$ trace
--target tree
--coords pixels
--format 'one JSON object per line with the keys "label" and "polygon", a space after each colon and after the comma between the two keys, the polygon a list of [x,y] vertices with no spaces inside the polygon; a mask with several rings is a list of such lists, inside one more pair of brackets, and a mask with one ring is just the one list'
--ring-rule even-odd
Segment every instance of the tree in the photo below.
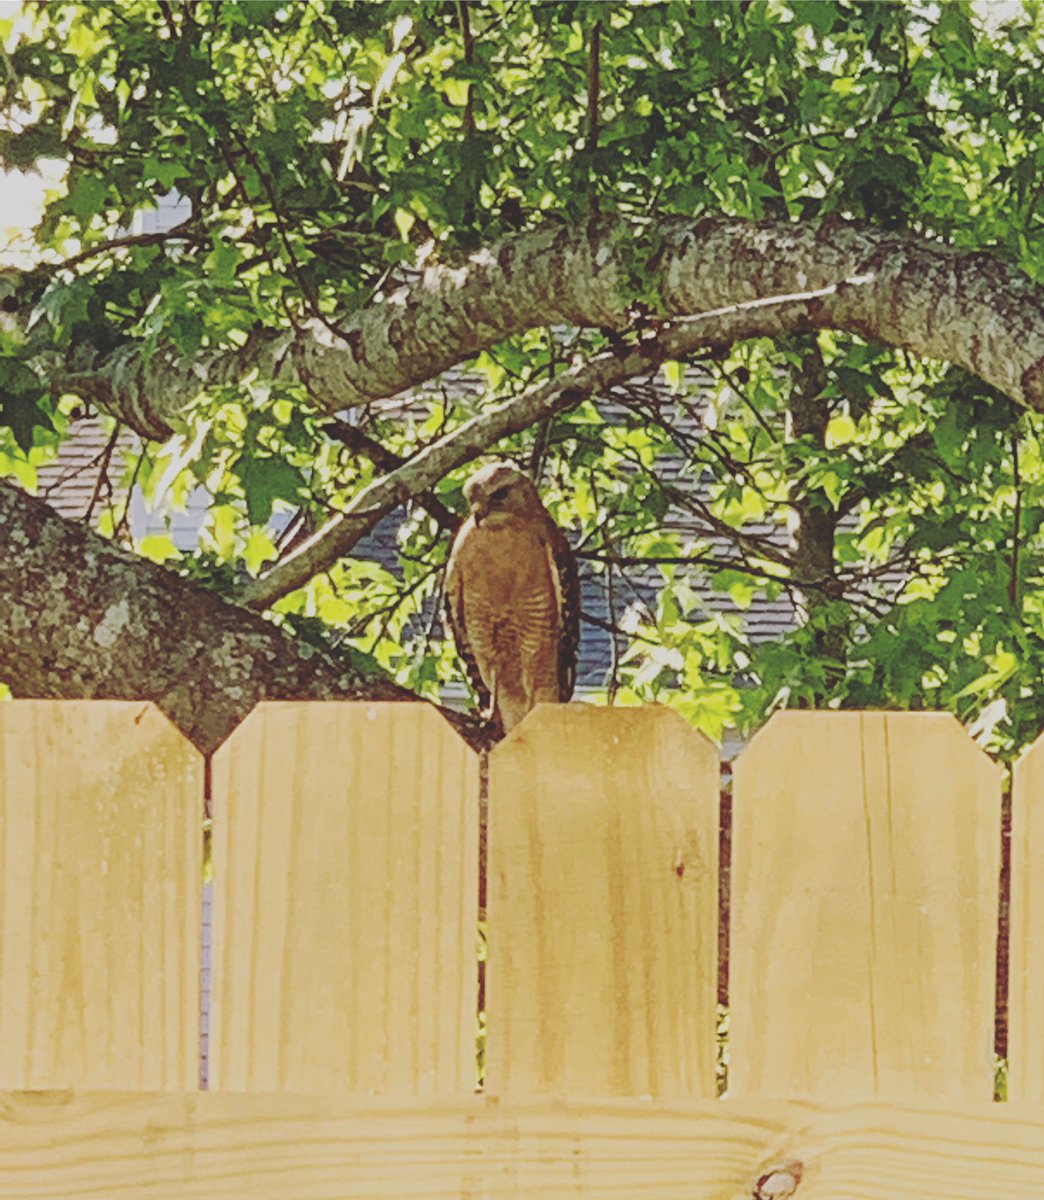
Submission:
{"label": "tree", "polygon": [[[155,697],[207,748],[261,695],[433,695],[458,670],[430,616],[468,462],[492,450],[529,464],[608,599],[602,616],[617,649],[607,688],[614,700],[665,699],[713,735],[755,725],[772,704],[942,706],[981,720],[994,748],[1013,750],[1044,724],[1039,412],[1044,411],[1043,213],[1044,30],[1039,6],[734,3],[218,3],[131,2],[28,7],[7,37],[0,166],[16,170],[59,159],[65,173],[34,234],[34,261],[5,275],[0,467],[26,481],[86,406],[144,438],[126,474],[149,498],[205,483],[211,498],[204,548],[187,555],[156,539],[134,550],[66,526],[11,483],[0,483],[0,675],[20,695],[129,695]],[[770,595],[790,595],[800,623],[786,638],[759,643],[743,625],[742,609]],[[356,557],[362,537],[405,505],[397,573]],[[188,217],[168,232],[135,232],[134,216],[173,188],[191,204]],[[267,524],[275,506],[296,511],[299,535],[278,547]],[[103,512],[101,529],[118,543],[125,531]],[[476,387],[437,383],[462,368]]]}

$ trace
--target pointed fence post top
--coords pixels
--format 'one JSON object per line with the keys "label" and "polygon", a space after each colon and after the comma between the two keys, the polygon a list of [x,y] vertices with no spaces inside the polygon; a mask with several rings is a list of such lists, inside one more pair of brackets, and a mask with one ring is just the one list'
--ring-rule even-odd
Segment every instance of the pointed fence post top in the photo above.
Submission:
{"label": "pointed fence post top", "polygon": [[972,737],[954,714],[947,712],[917,712],[882,710],[815,710],[789,709],[776,712],[760,727],[734,761],[737,769],[785,752],[797,745],[807,746],[813,753],[816,745],[835,738],[882,739],[895,735],[907,739],[922,739],[934,751],[960,756],[972,769],[986,771],[1000,780],[1004,770]]}

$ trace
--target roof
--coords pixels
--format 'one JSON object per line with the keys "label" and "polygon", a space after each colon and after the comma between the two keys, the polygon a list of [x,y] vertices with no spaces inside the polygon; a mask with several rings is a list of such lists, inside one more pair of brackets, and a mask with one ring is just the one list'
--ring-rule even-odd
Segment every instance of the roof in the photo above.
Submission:
{"label": "roof", "polygon": [[[61,447],[57,462],[39,470],[39,490],[62,515],[79,519],[117,495],[124,469],[122,450],[135,448],[136,440],[128,434],[105,462],[109,435],[100,419],[88,417],[74,423],[72,435]],[[680,445],[695,444],[706,435],[709,381],[690,370],[684,396],[673,393],[660,375],[633,379],[598,404],[609,421],[621,423],[635,418],[631,402],[637,397],[653,411],[669,410],[672,428]],[[610,577],[587,560],[581,564],[582,606],[588,617],[616,625],[630,603],[653,603],[662,585],[662,573],[654,565],[613,572],[613,596],[610,604]],[[712,588],[707,571],[697,567],[685,572],[696,597],[693,619],[719,612],[738,613],[750,638],[760,641],[775,639],[795,626],[795,612],[786,594],[772,600],[759,594],[742,614],[730,598]],[[363,420],[370,414],[408,419],[428,408],[417,401],[441,397],[475,412],[481,409],[489,387],[483,377],[461,364],[412,391],[352,412],[348,419]],[[196,544],[209,499],[202,487],[189,496],[186,510],[147,511],[139,493],[126,485],[128,526],[135,537],[167,532],[180,550],[191,550]],[[589,620],[582,625],[578,687],[590,690],[605,687],[613,656],[613,637]],[[402,509],[386,517],[356,549],[356,555],[377,561],[393,572],[399,570],[395,544],[406,513]],[[172,191],[135,217],[135,233],[169,229],[191,215],[191,201]],[[710,498],[704,481],[691,473],[685,455],[663,457],[657,464],[658,475],[680,491],[706,503]],[[721,553],[728,545],[727,539],[701,528],[692,512],[678,507],[667,514],[666,524],[684,534],[688,532]],[[765,521],[744,529],[786,545],[786,530]],[[553,330],[568,354],[572,329]],[[407,282],[416,272],[402,267],[397,280]]]}
{"label": "roof", "polygon": [[56,459],[37,469],[37,493],[64,517],[79,520],[99,511],[117,495],[125,467],[125,454],[135,447],[137,439],[125,434],[115,440],[100,419],[92,416],[85,416],[71,423],[69,436],[61,445]]}
{"label": "roof", "polygon": [[[124,453],[135,447],[135,439],[125,436],[106,458],[111,436],[98,418],[87,417],[74,423],[72,436],[62,445],[57,460],[38,471],[39,491],[63,515],[79,520],[117,494],[124,469]],[[581,561],[582,609],[589,619],[582,624],[578,685],[582,691],[606,687],[614,655],[613,634],[593,621],[619,625],[626,609],[635,604],[653,607],[664,578],[657,566],[614,570],[611,575],[588,561]],[[718,612],[737,615],[752,641],[774,640],[795,626],[795,613],[786,593],[771,600],[759,594],[747,610],[740,610],[728,595],[712,588],[707,570],[696,567],[684,572],[697,600],[691,615],[694,622]],[[161,508],[149,513],[140,496],[125,485],[132,533],[138,538],[155,533],[169,533],[179,548],[188,551],[196,545],[209,498],[202,488],[190,496],[186,511]],[[402,508],[385,517],[356,549],[356,556],[378,562],[393,573],[398,573],[397,544],[406,511]],[[657,462],[657,472],[682,492],[710,501],[705,482],[687,470],[688,463],[680,455],[666,457]],[[435,392],[454,395],[477,405],[483,392],[475,377],[458,370],[419,391],[426,401]],[[702,530],[693,515],[677,507],[665,516],[665,526],[697,538],[724,557],[729,541],[723,536]],[[674,410],[681,437],[698,440],[703,434],[703,405],[689,403]],[[418,400],[400,397],[381,406],[381,414],[408,417]],[[785,545],[786,533],[778,525],[763,522],[745,528]],[[600,405],[609,421],[621,422],[629,415],[625,405],[611,399]],[[658,387],[657,381],[644,381],[646,386]]]}

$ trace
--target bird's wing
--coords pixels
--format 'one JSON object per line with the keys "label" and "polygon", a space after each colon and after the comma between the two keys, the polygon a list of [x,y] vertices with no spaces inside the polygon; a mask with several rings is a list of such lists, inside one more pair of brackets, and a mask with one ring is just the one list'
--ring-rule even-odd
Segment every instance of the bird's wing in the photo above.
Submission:
{"label": "bird's wing", "polygon": [[560,702],[571,700],[576,683],[580,633],[580,585],[576,557],[564,532],[548,516],[549,536],[549,555],[559,612],[561,631],[558,653],[558,680]]}
{"label": "bird's wing", "polygon": [[483,681],[467,635],[463,591],[463,577],[456,554],[460,539],[467,534],[463,525],[453,545],[447,566],[445,588],[445,614],[454,639],[458,654],[464,665],[469,682],[476,696],[480,708],[489,711],[492,696]]}

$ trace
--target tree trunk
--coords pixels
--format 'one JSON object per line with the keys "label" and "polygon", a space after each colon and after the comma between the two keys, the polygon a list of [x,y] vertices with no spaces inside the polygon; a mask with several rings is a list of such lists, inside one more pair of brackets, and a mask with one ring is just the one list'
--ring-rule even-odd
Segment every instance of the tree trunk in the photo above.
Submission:
{"label": "tree trunk", "polygon": [[[66,520],[13,485],[0,480],[0,677],[18,698],[109,698],[153,700],[204,753],[215,749],[258,701],[265,699],[338,699],[417,700],[416,696],[392,682],[361,655],[342,655],[304,642],[210,590],[120,548],[83,525]],[[475,736],[475,723],[459,714],[446,715],[469,740]]]}
{"label": "tree trunk", "polygon": [[[831,610],[844,596],[835,570],[835,537],[840,515],[822,489],[807,489],[794,497],[791,503],[795,518],[793,567],[796,578],[804,582],[797,592],[803,622],[813,626],[812,655],[826,661],[827,688],[839,671],[832,664],[844,661],[847,627],[833,618]],[[811,438],[818,449],[824,449],[831,408],[825,394],[828,376],[821,352],[814,335],[798,343],[803,362],[793,375],[790,399],[790,434],[793,439]]]}

